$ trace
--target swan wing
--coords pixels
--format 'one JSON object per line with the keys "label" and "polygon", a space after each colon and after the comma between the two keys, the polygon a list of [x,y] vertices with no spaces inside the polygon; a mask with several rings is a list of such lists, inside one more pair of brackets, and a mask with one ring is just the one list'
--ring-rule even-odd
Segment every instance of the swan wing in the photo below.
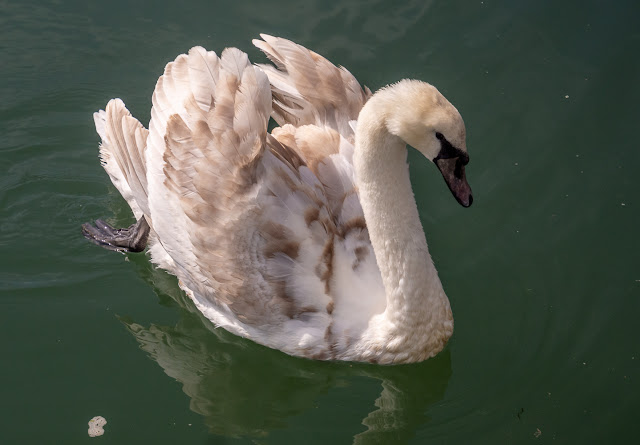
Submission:
{"label": "swan wing", "polygon": [[349,122],[357,119],[360,110],[371,95],[371,91],[366,87],[362,87],[351,73],[345,67],[337,67],[320,55],[286,39],[261,34],[262,40],[253,40],[253,44],[264,52],[276,66],[266,65],[259,65],[268,76],[272,86],[273,100],[273,108],[272,117],[282,126],[288,123],[297,126],[311,124],[336,130],[340,135],[353,143],[354,139],[354,132]]}
{"label": "swan wing", "polygon": [[326,348],[323,337],[330,318],[327,309],[331,300],[326,291],[327,271],[335,228],[328,199],[323,185],[297,150],[267,134],[267,124],[271,110],[271,91],[267,76],[257,67],[250,64],[245,54],[235,49],[226,49],[220,58],[200,48],[195,48],[168,65],[156,88],[147,151],[150,208],[158,243],[150,248],[154,261],[178,276],[181,284],[206,317],[232,331],[273,347],[300,354],[299,347],[313,355]]}
{"label": "swan wing", "polygon": [[203,300],[202,305],[224,307],[227,285],[244,279],[235,268],[225,266],[225,244],[240,231],[229,228],[244,217],[249,217],[252,207],[248,205],[245,212],[241,211],[242,202],[251,192],[258,162],[265,147],[266,129],[271,107],[271,96],[267,78],[259,69],[251,65],[246,54],[234,48],[227,48],[220,56],[197,46],[167,65],[155,88],[147,152],[149,203],[154,230],[159,242],[149,248],[155,262],[177,275],[184,287]]}

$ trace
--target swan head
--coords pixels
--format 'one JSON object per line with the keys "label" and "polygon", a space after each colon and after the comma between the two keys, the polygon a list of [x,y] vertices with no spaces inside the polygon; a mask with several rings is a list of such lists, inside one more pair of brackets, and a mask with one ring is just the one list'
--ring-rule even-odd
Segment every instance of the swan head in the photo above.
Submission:
{"label": "swan head", "polygon": [[433,85],[417,80],[403,80],[382,90],[381,99],[387,102],[385,120],[388,131],[419,151],[436,165],[456,200],[464,207],[468,207],[473,203],[472,191],[466,179],[465,167],[469,161],[466,145],[466,132],[464,122],[459,112]]}

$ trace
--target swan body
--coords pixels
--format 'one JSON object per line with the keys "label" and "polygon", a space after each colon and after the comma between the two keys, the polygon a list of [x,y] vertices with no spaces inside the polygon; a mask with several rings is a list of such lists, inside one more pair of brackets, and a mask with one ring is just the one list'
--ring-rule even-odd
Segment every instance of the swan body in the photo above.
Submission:
{"label": "swan body", "polygon": [[[466,207],[472,200],[464,169],[467,159],[464,124],[457,110],[433,86],[420,81],[404,80],[372,94],[345,69],[337,67],[317,54],[287,40],[264,35],[253,42],[277,65],[251,65],[245,53],[234,48],[226,49],[220,57],[197,46],[167,65],[155,88],[151,120],[148,132],[127,110],[117,98],[93,116],[102,141],[100,152],[103,166],[139,221],[130,229],[116,230],[101,221],[83,226],[86,238],[112,250],[140,251],[147,246],[153,262],[178,277],[180,285],[201,312],[217,326],[285,353],[315,359],[402,363],[421,361],[441,351],[454,330],[451,308],[429,254],[409,178],[407,163],[407,142],[437,164],[456,199]],[[270,115],[279,125],[270,134],[266,131]]]}

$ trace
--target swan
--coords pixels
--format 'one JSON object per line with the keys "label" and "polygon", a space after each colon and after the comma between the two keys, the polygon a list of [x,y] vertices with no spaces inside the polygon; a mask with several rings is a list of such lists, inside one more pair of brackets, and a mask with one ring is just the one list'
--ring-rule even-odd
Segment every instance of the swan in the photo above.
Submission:
{"label": "swan", "polygon": [[[345,68],[336,66],[316,53],[286,39],[263,35],[253,42],[275,65],[252,65],[244,52],[228,47],[220,55],[196,46],[167,65],[156,85],[148,130],[129,113],[121,99],[114,99],[93,116],[100,139],[100,161],[115,186],[129,204],[137,222],[130,227],[118,230],[100,219],[83,225],[84,236],[94,243],[112,250],[131,252],[149,251],[151,262],[177,276],[179,284],[202,314],[217,326],[271,348],[309,359],[359,361],[386,364],[409,363],[425,360],[442,350],[453,332],[452,310],[431,258],[411,186],[407,162],[407,143],[435,163],[456,200],[465,208],[472,204],[472,193],[464,172],[468,161],[464,121],[456,108],[433,86],[420,80],[402,80],[372,93]],[[270,116],[279,126],[267,132]]]}

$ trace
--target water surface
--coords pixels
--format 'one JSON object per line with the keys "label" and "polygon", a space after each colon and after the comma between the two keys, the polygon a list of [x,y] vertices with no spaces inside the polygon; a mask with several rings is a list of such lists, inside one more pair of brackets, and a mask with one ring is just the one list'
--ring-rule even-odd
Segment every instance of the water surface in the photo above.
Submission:
{"label": "water surface", "polygon": [[[640,347],[637,326],[640,292],[637,231],[639,212],[637,171],[640,159],[636,131],[640,116],[638,3],[630,1],[388,1],[160,2],[0,1],[0,336],[2,397],[0,412],[0,442],[9,444],[62,443],[258,443],[262,444],[335,443],[630,443],[638,436]],[[183,296],[173,277],[152,268],[146,256],[123,256],[94,247],[80,236],[80,224],[101,217],[119,226],[132,223],[131,213],[99,165],[92,114],[113,97],[121,97],[135,116],[147,124],[153,88],[166,63],[196,44],[215,50],[237,45],[258,63],[265,60],[249,43],[262,32],[288,37],[345,66],[373,90],[408,76],[433,82],[457,107],[466,121],[471,159],[467,173],[474,192],[474,206],[463,210],[451,196],[433,166],[415,154],[410,154],[412,180],[429,245],[454,311],[457,329],[447,349],[436,358],[417,365],[395,367],[315,362],[289,357],[212,328]],[[87,422],[97,414],[107,418],[104,437],[89,439]]]}

